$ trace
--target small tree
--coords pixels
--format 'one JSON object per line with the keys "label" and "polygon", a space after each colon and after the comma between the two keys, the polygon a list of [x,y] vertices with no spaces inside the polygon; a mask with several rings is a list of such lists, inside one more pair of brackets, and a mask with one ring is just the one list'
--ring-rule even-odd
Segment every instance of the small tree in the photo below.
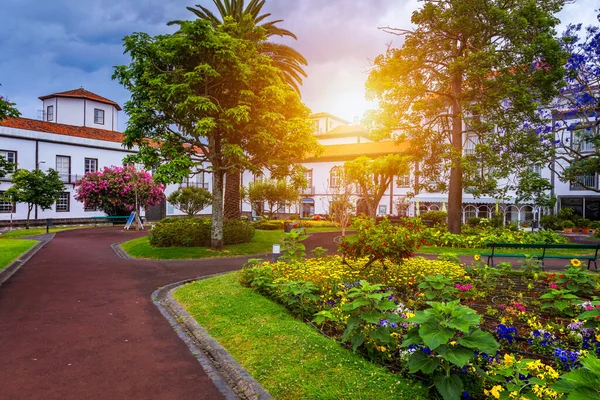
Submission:
{"label": "small tree", "polygon": [[162,203],[164,196],[164,185],[156,183],[148,172],[135,170],[134,166],[118,167],[106,167],[101,171],[87,173],[77,184],[75,199],[84,203],[85,207],[102,210],[109,215],[123,215],[134,210],[138,212],[141,207],[145,208]]}
{"label": "small tree", "polygon": [[385,193],[390,187],[394,177],[408,174],[410,171],[410,158],[399,154],[391,154],[386,156],[374,159],[365,156],[359,157],[355,160],[346,162],[343,169],[346,179],[351,183],[355,184],[359,190],[360,195],[365,202],[369,216],[375,219],[378,204]]}
{"label": "small tree", "polygon": [[195,187],[187,187],[185,188],[181,188],[172,193],[168,197],[168,202],[174,205],[174,207],[187,214],[188,217],[193,217],[205,208],[212,203],[212,194],[206,189]]}
{"label": "small tree", "polygon": [[344,237],[347,228],[354,213],[356,208],[356,193],[355,186],[347,177],[343,169],[338,169],[336,175],[336,185],[333,187],[326,185],[325,190],[329,195],[328,201],[325,205],[328,209],[328,213],[333,221],[340,224],[342,229],[341,236]]}
{"label": "small tree", "polygon": [[2,178],[13,171],[14,169],[14,164],[11,163],[2,156],[0,156],[0,178]]}
{"label": "small tree", "polygon": [[280,180],[266,179],[250,183],[247,193],[249,201],[253,204],[266,204],[269,217],[271,218],[277,209],[282,207],[291,206],[298,199],[300,192],[299,188],[293,183],[288,182],[285,180]]}
{"label": "small tree", "polygon": [[43,210],[50,209],[55,202],[59,199],[61,194],[64,190],[64,185],[57,171],[53,169],[48,170],[48,173],[38,170],[31,171],[23,169],[19,169],[12,175],[13,186],[7,190],[7,194],[14,203],[27,203],[28,209],[26,225],[26,229],[29,229],[30,214],[37,204]]}

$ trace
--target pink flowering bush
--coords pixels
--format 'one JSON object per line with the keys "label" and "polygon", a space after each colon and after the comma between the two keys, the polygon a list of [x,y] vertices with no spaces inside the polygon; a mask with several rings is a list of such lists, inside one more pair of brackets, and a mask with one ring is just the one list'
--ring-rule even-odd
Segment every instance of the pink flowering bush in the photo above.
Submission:
{"label": "pink flowering bush", "polygon": [[165,198],[164,193],[165,186],[155,182],[150,174],[144,171],[136,171],[133,166],[117,167],[106,167],[100,171],[87,173],[77,184],[75,199],[84,203],[86,208],[102,210],[109,215],[125,215],[134,210],[136,202],[136,193],[139,206],[145,208],[159,204]]}

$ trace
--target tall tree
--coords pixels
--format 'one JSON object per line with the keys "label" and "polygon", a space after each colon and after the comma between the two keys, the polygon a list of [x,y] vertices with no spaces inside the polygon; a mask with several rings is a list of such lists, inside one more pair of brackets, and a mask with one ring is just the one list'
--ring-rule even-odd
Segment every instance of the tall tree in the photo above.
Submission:
{"label": "tall tree", "polygon": [[[569,26],[563,36],[563,44],[569,56],[566,66],[566,83],[552,107],[544,113],[550,123],[537,129],[541,133],[550,132],[551,136],[546,143],[554,150],[555,162],[553,168],[561,180],[574,184],[583,189],[600,193],[600,188],[597,176],[600,172],[600,26],[590,26],[585,29],[585,33],[581,36],[581,24]],[[597,17],[600,23],[600,13]]]}
{"label": "tall tree", "polygon": [[[302,81],[306,74],[303,68],[307,65],[307,60],[297,51],[288,45],[267,41],[270,37],[275,36],[297,38],[293,33],[278,26],[284,20],[264,21],[272,15],[268,13],[264,14],[262,10],[266,0],[250,0],[246,6],[245,0],[212,0],[218,12],[217,16],[207,8],[201,5],[186,8],[200,19],[209,21],[215,27],[223,24],[227,17],[238,23],[242,23],[246,17],[250,16],[251,22],[264,30],[266,36],[249,38],[246,34],[246,39],[256,39],[260,41],[258,49],[262,54],[269,55],[273,61],[273,65],[279,68],[284,74],[286,82],[299,93]],[[224,216],[228,219],[239,219],[241,215],[241,200],[240,196],[241,176],[241,171],[233,169],[226,172],[225,181],[225,203]],[[169,24],[181,23],[181,21],[174,21]]]}
{"label": "tall tree", "polygon": [[359,157],[354,160],[345,162],[343,169],[343,181],[356,185],[357,189],[358,195],[365,204],[367,209],[368,216],[374,218],[377,213],[377,208],[382,197],[389,188],[395,176],[405,175],[410,172],[410,158],[399,154],[391,154],[383,157],[372,159],[368,157],[364,156]]}
{"label": "tall tree", "polygon": [[[276,164],[283,170],[288,168],[295,157],[301,157],[314,149],[317,143],[312,135],[309,111],[301,102],[298,95],[285,83],[282,72],[273,65],[270,57],[259,52],[256,40],[247,40],[245,35],[264,37],[264,31],[253,27],[251,20],[245,19],[243,25],[230,20],[217,27],[204,20],[180,23],[177,33],[152,37],[141,32],[125,38],[125,47],[132,59],[131,65],[117,67],[114,75],[131,93],[131,99],[124,107],[130,117],[125,133],[125,146],[139,146],[139,152],[129,159],[143,162],[146,167],[155,169],[155,176],[166,182],[177,182],[187,177],[190,171],[207,171],[213,175],[213,192],[211,246],[218,249],[223,247],[223,189],[225,172],[231,169],[257,171],[267,162]],[[205,161],[211,164],[206,168],[202,165]],[[240,29],[251,32],[240,33]]]}
{"label": "tall tree", "polygon": [[536,110],[554,97],[563,76],[564,53],[553,31],[559,20],[553,15],[563,7],[564,0],[431,0],[412,14],[413,29],[384,28],[387,32],[401,36],[405,39],[401,48],[389,48],[386,53],[377,57],[367,83],[367,90],[371,98],[379,100],[379,109],[368,117],[370,128],[376,135],[404,140],[410,139],[414,154],[420,162],[420,173],[427,188],[448,191],[448,214],[449,231],[460,233],[463,188],[476,195],[505,195],[507,188],[500,183],[517,170],[543,157],[537,135],[523,134],[522,121],[538,121]]}
{"label": "tall tree", "polygon": [[8,197],[15,203],[27,203],[28,209],[26,225],[26,229],[29,229],[30,213],[37,204],[42,210],[50,209],[57,201],[64,190],[64,185],[60,178],[59,173],[53,169],[49,169],[47,173],[38,169],[31,171],[23,169],[19,169],[13,175],[12,180],[13,186],[7,190]]}

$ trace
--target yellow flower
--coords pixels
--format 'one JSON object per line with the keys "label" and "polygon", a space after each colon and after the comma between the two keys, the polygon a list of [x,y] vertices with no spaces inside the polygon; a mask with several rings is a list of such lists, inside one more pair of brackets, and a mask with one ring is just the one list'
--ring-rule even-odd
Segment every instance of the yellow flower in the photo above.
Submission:
{"label": "yellow flower", "polygon": [[481,257],[480,255],[475,255],[474,258],[475,261],[480,261]]}
{"label": "yellow flower", "polygon": [[512,364],[514,362],[514,358],[510,355],[509,354],[505,354],[504,356],[504,360],[506,364]]}
{"label": "yellow flower", "polygon": [[498,399],[500,398],[500,392],[504,391],[504,388],[501,387],[503,386],[497,385],[493,387],[492,388],[489,393],[495,398]]}
{"label": "yellow flower", "polygon": [[572,259],[571,261],[571,265],[575,267],[580,267],[581,265],[581,261],[578,259]]}
{"label": "yellow flower", "polygon": [[452,341],[448,343],[451,345],[454,346],[458,343],[456,341]]}

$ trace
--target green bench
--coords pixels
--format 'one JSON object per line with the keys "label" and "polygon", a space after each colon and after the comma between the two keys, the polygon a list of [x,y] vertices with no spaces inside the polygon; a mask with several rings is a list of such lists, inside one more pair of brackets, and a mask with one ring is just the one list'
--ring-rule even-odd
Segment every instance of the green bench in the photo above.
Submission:
{"label": "green bench", "polygon": [[[541,261],[543,269],[545,259],[571,259],[576,258],[580,260],[587,260],[589,270],[593,261],[596,272],[598,269],[597,261],[600,244],[527,244],[505,243],[486,243],[486,247],[491,247],[492,250],[490,254],[482,254],[481,257],[487,257],[487,264],[494,268],[494,257],[519,258],[524,258],[528,255]],[[594,255],[579,256],[553,255],[545,254],[550,249],[584,250],[594,250]],[[497,248],[520,249],[537,249],[542,251],[541,254],[496,254],[495,251]]]}
{"label": "green bench", "polygon": [[90,218],[94,221],[96,228],[97,226],[99,221],[111,222],[115,224],[119,222],[126,223],[129,218],[129,216],[94,216]]}

